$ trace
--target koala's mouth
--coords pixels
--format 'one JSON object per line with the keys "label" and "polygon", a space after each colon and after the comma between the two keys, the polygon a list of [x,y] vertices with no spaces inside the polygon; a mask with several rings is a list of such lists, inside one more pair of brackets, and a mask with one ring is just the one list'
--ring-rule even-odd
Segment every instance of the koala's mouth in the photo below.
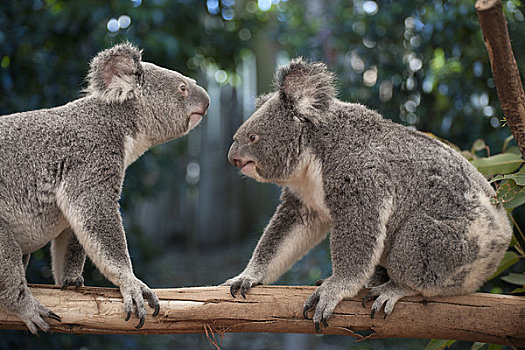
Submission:
{"label": "koala's mouth", "polygon": [[189,116],[188,127],[188,131],[192,129],[197,125],[199,124],[202,119],[204,114],[198,113],[193,113]]}
{"label": "koala's mouth", "polygon": [[242,167],[240,170],[244,174],[251,177],[254,177],[254,174],[256,174],[256,165],[254,161],[247,161]]}

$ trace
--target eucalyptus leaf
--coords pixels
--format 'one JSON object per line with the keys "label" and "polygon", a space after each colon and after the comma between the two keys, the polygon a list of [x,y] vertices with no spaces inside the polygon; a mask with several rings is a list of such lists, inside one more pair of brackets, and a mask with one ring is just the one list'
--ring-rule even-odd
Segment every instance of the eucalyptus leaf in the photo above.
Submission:
{"label": "eucalyptus leaf", "polygon": [[508,148],[504,153],[511,153],[521,156],[521,152],[519,148],[516,146],[512,146]]}
{"label": "eucalyptus leaf", "polygon": [[447,340],[433,339],[428,343],[424,349],[425,350],[440,350],[448,348],[456,341],[454,340]]}
{"label": "eucalyptus leaf", "polygon": [[525,286],[525,273],[511,273],[508,275],[500,278],[506,282],[517,285],[524,286]]}
{"label": "eucalyptus leaf", "polygon": [[507,179],[511,179],[515,181],[517,185],[521,186],[525,186],[525,172],[521,172],[511,174],[501,175],[495,176],[490,182],[498,181]]}
{"label": "eucalyptus leaf", "polygon": [[499,350],[503,349],[503,345],[499,344],[489,344],[487,350]]}
{"label": "eucalyptus leaf", "polygon": [[482,348],[487,344],[485,343],[480,342],[476,342],[472,344],[471,350],[478,350]]}
{"label": "eucalyptus leaf", "polygon": [[504,202],[503,203],[505,209],[512,209],[520,206],[524,204],[525,204],[525,187],[521,187],[520,189],[511,200]]}
{"label": "eucalyptus leaf", "polygon": [[489,279],[489,280],[494,278],[503,272],[503,271],[512,266],[518,262],[520,258],[518,254],[512,251],[507,251],[504,256],[499,265],[496,271]]}
{"label": "eucalyptus leaf", "polygon": [[514,180],[505,180],[499,187],[496,193],[496,198],[495,196],[496,203],[504,203],[512,201],[520,191],[523,187],[518,186]]}
{"label": "eucalyptus leaf", "polygon": [[485,157],[472,160],[471,164],[475,166],[481,173],[485,175],[489,175],[508,174],[516,171],[523,162],[521,155],[513,153],[502,153],[489,157]]}

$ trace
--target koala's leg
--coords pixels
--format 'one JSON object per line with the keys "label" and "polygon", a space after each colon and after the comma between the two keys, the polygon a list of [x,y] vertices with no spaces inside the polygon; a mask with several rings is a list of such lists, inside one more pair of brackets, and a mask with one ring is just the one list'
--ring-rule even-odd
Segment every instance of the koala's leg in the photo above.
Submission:
{"label": "koala's leg", "polygon": [[37,333],[39,328],[44,331],[49,331],[49,324],[43,319],[46,317],[61,321],[60,317],[40,304],[32,295],[27,285],[25,274],[25,268],[22,257],[22,251],[12,236],[7,224],[0,219],[0,260],[2,263],[0,266],[0,307],[9,312],[16,315],[26,324],[28,328],[33,334]]}
{"label": "koala's leg", "polygon": [[327,235],[329,224],[323,221],[315,214],[307,211],[299,200],[292,194],[284,188],[281,198],[282,202],[276,211],[258,243],[248,264],[242,273],[222,284],[229,286],[233,297],[239,290],[243,298],[250,288],[261,283],[268,284],[274,281],[290,268],[293,264]]}
{"label": "koala's leg", "polygon": [[[484,264],[478,260],[480,247],[475,239],[467,234],[473,221],[467,218],[459,218],[449,219],[437,218],[425,213],[415,213],[411,218],[406,219],[394,233],[389,253],[386,259],[386,267],[391,278],[397,285],[413,290],[425,296],[468,293],[476,289],[466,289],[465,286],[470,272],[475,270]],[[482,230],[490,230],[488,222],[483,225],[476,225],[476,234],[484,234]],[[487,233],[487,237],[491,237],[491,233]],[[479,279],[477,286],[481,283]]]}
{"label": "koala's leg", "polygon": [[333,272],[332,276],[326,279],[306,301],[303,312],[304,317],[307,318],[307,312],[315,308],[313,319],[316,329],[320,331],[320,322],[327,326],[327,320],[332,314],[335,308],[343,298],[354,297],[364,286],[374,273],[376,267],[382,254],[386,237],[386,225],[393,210],[393,201],[391,197],[378,198],[376,203],[372,197],[366,205],[359,198],[346,197],[345,209],[348,208],[349,213],[339,213],[333,220],[333,226],[330,240]]}
{"label": "koala's leg", "polygon": [[78,183],[69,187],[65,184],[56,192],[59,206],[85,251],[100,271],[113,283],[120,288],[123,299],[126,316],[128,321],[134,309],[137,316],[140,320],[136,328],[141,328],[145,320],[146,309],[145,308],[144,297],[148,300],[148,304],[155,309],[153,316],[157,315],[159,311],[159,300],[154,292],[134,275],[119,211],[118,198],[120,194],[120,182],[112,190],[112,184],[108,181],[99,186],[92,186],[82,189]]}
{"label": "koala's leg", "polygon": [[52,241],[51,250],[53,276],[56,284],[61,285],[63,290],[68,286],[74,286],[77,288],[84,285],[84,281],[82,274],[86,256],[84,250],[77,239],[71,228],[67,228],[57,237]]}

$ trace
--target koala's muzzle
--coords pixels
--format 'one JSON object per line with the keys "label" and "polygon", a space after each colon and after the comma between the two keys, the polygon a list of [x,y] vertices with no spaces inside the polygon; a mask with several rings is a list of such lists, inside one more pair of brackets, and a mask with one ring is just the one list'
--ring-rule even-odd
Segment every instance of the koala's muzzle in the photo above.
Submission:
{"label": "koala's muzzle", "polygon": [[196,86],[196,90],[195,95],[197,96],[192,96],[195,101],[196,99],[195,106],[191,111],[189,117],[188,126],[188,130],[192,129],[200,122],[207,111],[210,103],[210,99],[208,95],[204,89],[199,86]]}
{"label": "koala's muzzle", "polygon": [[229,162],[238,168],[241,169],[246,165],[250,163],[255,163],[251,159],[241,156],[239,150],[239,146],[237,141],[234,141],[231,146],[228,154],[228,158]]}

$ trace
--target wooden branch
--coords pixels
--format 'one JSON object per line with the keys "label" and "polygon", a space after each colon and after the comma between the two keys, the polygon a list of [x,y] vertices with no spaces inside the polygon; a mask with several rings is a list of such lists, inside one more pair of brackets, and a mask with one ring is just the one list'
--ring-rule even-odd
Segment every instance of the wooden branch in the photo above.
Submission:
{"label": "wooden branch", "polygon": [[503,13],[501,0],[477,0],[475,6],[490,60],[495,83],[501,108],[510,127],[515,140],[525,159],[525,95],[517,65],[514,56],[507,27],[507,23]]}
{"label": "wooden branch", "polygon": [[[62,323],[48,319],[53,332],[84,334],[157,334],[249,332],[316,333],[312,320],[303,319],[302,310],[304,302],[316,287],[296,286],[258,286],[249,291],[246,300],[241,297],[232,298],[227,287],[210,287],[163,289],[155,290],[161,301],[161,310],[159,316],[151,317],[151,308],[142,329],[133,328],[138,322],[136,316],[126,323],[121,296],[117,289],[86,287],[75,290],[61,291],[58,286],[31,286],[32,294],[44,305],[62,317]],[[403,337],[414,338],[455,339],[521,346],[525,345],[525,297],[479,293],[463,296],[424,299],[420,297],[404,298],[397,303],[393,313],[384,321],[381,311],[374,320],[370,318],[370,307],[363,308],[361,301],[366,291],[362,291],[357,297],[341,302],[329,322],[329,328],[323,328],[323,334],[351,335],[359,339]],[[0,329],[26,329],[25,325],[16,317],[0,311]],[[371,333],[365,337],[355,332],[360,332]]]}

